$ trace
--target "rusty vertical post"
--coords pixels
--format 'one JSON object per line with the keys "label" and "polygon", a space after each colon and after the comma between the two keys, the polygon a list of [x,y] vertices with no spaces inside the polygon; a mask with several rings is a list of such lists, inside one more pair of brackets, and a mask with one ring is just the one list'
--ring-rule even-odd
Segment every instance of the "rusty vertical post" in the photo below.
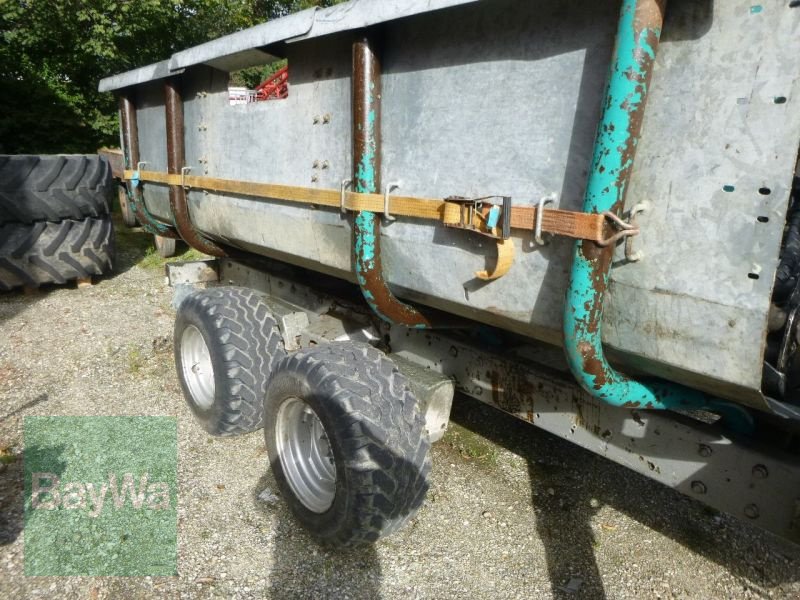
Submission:
{"label": "rusty vertical post", "polygon": [[[603,104],[603,112],[596,136],[592,163],[585,194],[583,211],[589,213],[612,212],[619,215],[623,209],[639,140],[652,73],[662,29],[666,0],[623,0],[615,46]],[[746,429],[752,424],[749,415],[730,404],[689,388],[661,380],[638,382],[615,370],[607,361],[602,347],[602,322],[604,301],[609,281],[609,273],[614,250],[613,246],[602,247],[591,241],[584,240],[576,243],[564,317],[564,344],[570,369],[582,387],[594,397],[615,406],[660,409],[685,408],[705,408],[722,413],[739,429]]]}
{"label": "rusty vertical post", "polygon": [[[120,93],[118,98],[122,135],[124,168],[130,170],[137,170],[140,159],[138,129],[136,107],[133,98],[133,90],[128,89]],[[146,231],[152,234],[170,238],[178,238],[177,234],[171,227],[156,220],[147,210],[140,185],[137,181],[129,181],[127,185],[127,196],[132,210],[139,222]]]}
{"label": "rusty vertical post", "polygon": [[[168,174],[181,174],[181,170],[185,165],[184,119],[183,106],[183,100],[180,88],[180,81],[178,77],[166,78],[164,84],[166,124]],[[221,247],[198,232],[191,221],[185,189],[180,185],[169,185],[169,192],[170,205],[176,228],[181,237],[192,247],[203,253],[218,257],[225,257],[229,254]]]}
{"label": "rusty vertical post", "polygon": [[[354,191],[361,193],[379,192],[381,187],[381,67],[380,61],[370,40],[364,36],[353,43],[353,147]],[[392,293],[383,277],[380,243],[380,221],[378,215],[369,211],[360,211],[355,216],[353,226],[353,245],[355,274],[365,299],[375,313],[385,321],[417,328],[430,327],[429,321],[416,309],[399,301]]]}

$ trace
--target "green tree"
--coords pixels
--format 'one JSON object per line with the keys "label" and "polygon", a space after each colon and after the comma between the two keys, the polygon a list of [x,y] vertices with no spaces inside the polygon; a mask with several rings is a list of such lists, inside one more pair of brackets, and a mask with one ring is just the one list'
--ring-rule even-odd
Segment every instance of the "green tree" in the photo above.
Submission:
{"label": "green tree", "polygon": [[[329,6],[343,0],[0,0],[0,153],[50,153],[93,152],[100,146],[118,144],[116,105],[113,95],[96,92],[100,78],[165,59],[178,50],[278,17],[313,6]],[[245,81],[251,84],[270,71],[269,67],[251,72]]]}
{"label": "green tree", "polygon": [[137,0],[0,0],[0,151],[10,153],[92,152],[101,145],[115,145],[118,141],[115,100],[112,95],[97,92],[98,81],[103,77],[162,60],[176,51],[312,5],[331,5],[331,0]]}

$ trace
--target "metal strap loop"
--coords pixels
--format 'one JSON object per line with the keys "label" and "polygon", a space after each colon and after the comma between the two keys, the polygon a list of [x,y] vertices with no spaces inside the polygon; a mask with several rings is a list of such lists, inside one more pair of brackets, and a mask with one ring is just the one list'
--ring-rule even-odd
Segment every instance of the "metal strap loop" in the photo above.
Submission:
{"label": "metal strap loop", "polygon": [[132,189],[136,189],[141,183],[140,174],[144,165],[149,164],[145,161],[138,161],[137,164],[136,170],[134,171],[132,176],[130,179]]}
{"label": "metal strap loop", "polygon": [[345,204],[346,198],[346,190],[352,183],[352,179],[343,179],[341,183],[340,190],[340,212],[345,215],[347,211]]}
{"label": "metal strap loop", "polygon": [[185,183],[186,174],[189,170],[190,172],[192,168],[187,166],[185,166],[181,168],[181,186],[182,186],[184,190],[188,191],[189,190],[189,186]]}
{"label": "metal strap loop", "polygon": [[544,209],[546,205],[554,202],[554,198],[550,196],[541,198],[537,206],[534,233],[534,240],[537,245],[542,246],[546,245],[546,241],[543,239],[542,232],[542,225]]}
{"label": "metal strap loop", "polygon": [[397,219],[390,214],[389,207],[389,195],[392,190],[400,188],[401,182],[392,182],[387,184],[385,189],[384,196],[384,217],[385,221],[393,221]]}
{"label": "metal strap loop", "polygon": [[639,228],[632,224],[627,222],[612,212],[608,211],[600,213],[615,226],[618,230],[616,234],[595,243],[601,247],[606,247],[615,243],[621,239],[640,234]]}

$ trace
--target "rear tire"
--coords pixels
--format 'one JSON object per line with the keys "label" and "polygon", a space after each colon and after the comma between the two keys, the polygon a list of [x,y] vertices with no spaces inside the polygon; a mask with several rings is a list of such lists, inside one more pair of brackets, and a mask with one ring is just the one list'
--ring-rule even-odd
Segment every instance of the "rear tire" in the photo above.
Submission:
{"label": "rear tire", "polygon": [[105,158],[97,155],[0,155],[0,224],[13,222],[20,223],[32,223],[36,221],[60,221],[66,219],[78,220],[101,217],[109,214],[113,191],[111,167]]}
{"label": "rear tire", "polygon": [[267,381],[275,365],[285,357],[282,337],[268,308],[259,295],[247,288],[220,287],[193,292],[180,304],[174,330],[174,350],[176,367],[183,394],[195,416],[208,433],[219,436],[230,436],[254,431],[263,427],[263,402]]}
{"label": "rear tire", "polygon": [[33,287],[48,283],[63,284],[72,279],[87,279],[94,275],[102,275],[113,270],[115,249],[114,231],[110,216],[96,219],[66,220],[57,223],[37,222],[32,225],[16,224],[0,224],[0,291],[6,291],[20,286]]}
{"label": "rear tire", "polygon": [[424,430],[425,422],[407,380],[383,353],[368,345],[347,342],[328,344],[292,354],[277,368],[268,385],[265,403],[265,437],[272,470],[282,492],[296,518],[320,541],[333,545],[346,546],[372,542],[401,528],[421,508],[428,486],[430,444]]}

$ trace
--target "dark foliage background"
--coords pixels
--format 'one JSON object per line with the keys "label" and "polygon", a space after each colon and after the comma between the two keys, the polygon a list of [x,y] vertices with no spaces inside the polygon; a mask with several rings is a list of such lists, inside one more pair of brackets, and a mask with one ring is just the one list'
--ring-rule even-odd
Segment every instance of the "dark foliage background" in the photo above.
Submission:
{"label": "dark foliage background", "polygon": [[[97,93],[97,84],[103,77],[165,59],[178,50],[312,6],[328,6],[342,0],[0,0],[0,153],[90,153],[102,146],[118,146],[116,101],[113,95]],[[270,67],[237,75],[242,83],[253,85]]]}

